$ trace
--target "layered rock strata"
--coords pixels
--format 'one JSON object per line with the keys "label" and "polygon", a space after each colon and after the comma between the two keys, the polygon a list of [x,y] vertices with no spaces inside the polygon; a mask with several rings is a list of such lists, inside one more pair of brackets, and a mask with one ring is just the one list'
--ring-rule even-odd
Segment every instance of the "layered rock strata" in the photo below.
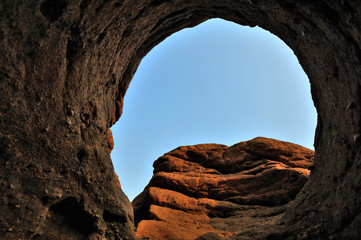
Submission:
{"label": "layered rock strata", "polygon": [[294,199],[308,178],[309,174],[308,167],[312,164],[314,157],[313,151],[294,144],[266,138],[257,138],[246,142],[242,142],[230,147],[217,144],[205,144],[180,147],[164,155],[154,162],[154,174],[150,182],[143,192],[132,201],[137,228],[136,236],[145,239],[195,239],[203,235],[212,233],[224,238],[245,239],[263,239],[274,230],[275,226],[279,227],[287,203]]}

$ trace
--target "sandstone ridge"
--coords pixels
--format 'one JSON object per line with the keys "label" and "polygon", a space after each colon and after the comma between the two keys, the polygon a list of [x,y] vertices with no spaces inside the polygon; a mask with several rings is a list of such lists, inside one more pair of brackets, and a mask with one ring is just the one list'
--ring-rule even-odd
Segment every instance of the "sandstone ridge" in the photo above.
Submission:
{"label": "sandstone ridge", "polygon": [[184,146],[167,153],[154,162],[154,174],[150,182],[141,194],[136,197],[132,203],[137,227],[136,237],[146,239],[201,239],[229,238],[240,239],[262,239],[272,232],[274,227],[280,224],[286,204],[294,199],[308,178],[309,174],[308,168],[313,162],[314,152],[301,146],[272,139],[259,137],[249,141],[241,142],[230,147],[218,144],[203,144],[192,146]]}

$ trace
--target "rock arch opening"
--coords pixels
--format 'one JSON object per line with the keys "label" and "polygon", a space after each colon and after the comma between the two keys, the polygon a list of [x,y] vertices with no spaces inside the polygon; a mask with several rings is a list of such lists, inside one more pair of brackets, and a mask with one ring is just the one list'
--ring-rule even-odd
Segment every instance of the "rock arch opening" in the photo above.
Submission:
{"label": "rock arch opening", "polygon": [[152,162],[165,153],[179,146],[203,143],[218,143],[231,145],[260,136],[268,137],[300,144],[312,149],[316,122],[316,114],[311,97],[308,78],[291,50],[277,37],[260,28],[250,28],[220,19],[212,19],[193,28],[176,33],[159,44],[143,59],[127,92],[122,116],[118,123],[112,127],[115,146],[112,152],[113,163],[120,179],[122,188],[131,200],[142,191],[152,177]]}
{"label": "rock arch opening", "polygon": [[[78,210],[94,221],[94,227],[77,231],[91,238],[134,239],[133,211],[128,200],[117,186],[106,142],[106,132],[121,116],[124,94],[140,61],[151,48],[173,33],[184,28],[194,26],[210,18],[219,17],[242,25],[262,27],[279,37],[294,51],[310,80],[312,95],[318,114],[318,120],[315,141],[316,156],[309,180],[286,211],[282,223],[277,236],[273,234],[273,239],[318,239],[322,238],[355,239],[361,235],[360,169],[361,165],[360,139],[361,127],[361,39],[361,6],[358,0],[330,1],[273,1],[253,0],[147,1],[143,0],[73,1],[54,5],[54,1],[16,1],[5,0],[0,5],[0,50],[1,54],[0,83],[1,107],[0,130],[1,148],[0,189],[4,196],[0,200],[0,238],[15,239],[34,237],[46,240],[60,230],[45,221],[55,206],[67,199],[73,199],[77,204]],[[63,212],[52,216],[64,216]]]}

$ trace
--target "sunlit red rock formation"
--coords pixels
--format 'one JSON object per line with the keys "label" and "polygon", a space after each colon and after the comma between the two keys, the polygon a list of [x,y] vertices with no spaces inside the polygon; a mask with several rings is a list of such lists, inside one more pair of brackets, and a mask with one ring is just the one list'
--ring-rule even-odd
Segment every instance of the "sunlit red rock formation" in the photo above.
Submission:
{"label": "sunlit red rock formation", "polygon": [[[112,133],[111,129],[108,129],[107,132],[107,140],[108,150],[110,154],[113,149],[114,147],[114,142]],[[118,187],[121,188],[121,186],[118,176],[115,171],[113,171],[115,176],[116,182]]]}
{"label": "sunlit red rock formation", "polygon": [[113,150],[114,146],[114,142],[112,133],[111,129],[108,129],[107,132],[107,137],[108,151],[111,152]]}
{"label": "sunlit red rock formation", "polygon": [[205,144],[180,147],[164,155],[154,162],[154,175],[149,184],[145,189],[133,202],[137,227],[136,236],[140,238],[153,239],[204,239],[214,239],[216,234],[220,237],[228,238],[232,237],[246,239],[253,236],[265,237],[273,223],[279,220],[283,213],[284,206],[296,196],[308,178],[309,174],[307,167],[312,164],[314,156],[313,151],[294,144],[266,138],[257,138],[246,142],[242,142],[230,147],[217,144]]}

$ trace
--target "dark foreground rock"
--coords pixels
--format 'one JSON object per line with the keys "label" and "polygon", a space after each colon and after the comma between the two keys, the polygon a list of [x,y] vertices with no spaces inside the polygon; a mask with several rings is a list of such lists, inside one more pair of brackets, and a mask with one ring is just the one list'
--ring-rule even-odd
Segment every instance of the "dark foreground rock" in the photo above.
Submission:
{"label": "dark foreground rock", "polygon": [[154,174],[149,184],[141,194],[132,202],[137,226],[136,237],[150,239],[208,239],[215,239],[215,235],[225,238],[246,239],[263,239],[277,228],[281,228],[281,223],[286,204],[293,200],[308,178],[309,174],[308,167],[312,164],[314,157],[314,152],[298,145],[266,138],[257,138],[247,142],[242,142],[230,147],[216,144],[208,144],[180,147],[164,155],[154,162]]}

